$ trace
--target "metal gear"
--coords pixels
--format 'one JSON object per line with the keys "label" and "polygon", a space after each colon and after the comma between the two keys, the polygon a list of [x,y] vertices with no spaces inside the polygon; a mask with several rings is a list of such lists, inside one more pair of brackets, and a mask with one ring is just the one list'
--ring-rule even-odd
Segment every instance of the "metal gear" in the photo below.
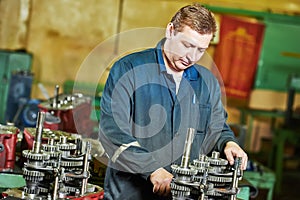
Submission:
{"label": "metal gear", "polygon": [[228,165],[228,161],[224,159],[220,158],[208,158],[208,161],[211,165],[224,166]]}
{"label": "metal gear", "polygon": [[215,176],[209,175],[207,178],[207,180],[212,182],[227,183],[231,183],[232,181],[232,177],[227,177]]}
{"label": "metal gear", "polygon": [[23,150],[22,153],[22,155],[26,158],[30,160],[37,160],[39,161],[48,160],[50,159],[50,155],[45,153],[36,153],[30,150]]}
{"label": "metal gear", "polygon": [[75,150],[77,146],[75,144],[71,143],[64,143],[57,145],[59,146],[59,150],[66,151]]}
{"label": "metal gear", "polygon": [[38,194],[39,193],[39,189],[40,188],[36,187],[29,188],[25,186],[24,188],[24,192],[27,194]]}
{"label": "metal gear", "polygon": [[37,171],[29,170],[25,168],[23,168],[22,172],[23,170],[23,175],[27,176],[36,177],[44,177],[45,175],[46,174],[40,171]]}
{"label": "metal gear", "polygon": [[61,161],[60,163],[61,167],[79,167],[83,165],[83,162],[81,161]]}
{"label": "metal gear", "polygon": [[44,144],[42,144],[43,150],[46,152],[56,152],[58,148],[56,145]]}
{"label": "metal gear", "polygon": [[172,181],[170,185],[171,189],[172,195],[178,197],[185,197],[190,195],[191,190],[192,189],[188,187],[183,185],[179,185],[173,182]]}
{"label": "metal gear", "polygon": [[228,161],[225,159],[220,158],[220,153],[215,151],[213,151],[212,154],[212,156],[207,158],[209,163],[213,165],[215,165],[220,166],[220,165],[224,166],[228,165]]}
{"label": "metal gear", "polygon": [[196,166],[194,167],[198,169],[199,167],[200,169],[209,167],[209,163],[210,164],[208,161],[194,160],[193,161],[193,166]]}
{"label": "metal gear", "polygon": [[177,165],[171,165],[171,168],[174,173],[182,175],[191,176],[195,175],[197,174],[197,170],[193,168],[183,168]]}

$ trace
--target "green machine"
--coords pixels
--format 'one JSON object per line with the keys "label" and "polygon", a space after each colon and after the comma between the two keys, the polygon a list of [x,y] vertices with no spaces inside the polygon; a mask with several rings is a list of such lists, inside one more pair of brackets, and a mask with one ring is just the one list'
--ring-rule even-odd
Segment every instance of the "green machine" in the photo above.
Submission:
{"label": "green machine", "polygon": [[[8,93],[9,89],[9,85],[11,81],[11,77],[12,73],[20,71],[30,71],[31,66],[32,62],[32,54],[22,51],[14,51],[0,50],[0,82],[1,80],[0,87],[0,123],[5,124],[5,117],[7,105]],[[21,92],[23,91],[18,91]]]}

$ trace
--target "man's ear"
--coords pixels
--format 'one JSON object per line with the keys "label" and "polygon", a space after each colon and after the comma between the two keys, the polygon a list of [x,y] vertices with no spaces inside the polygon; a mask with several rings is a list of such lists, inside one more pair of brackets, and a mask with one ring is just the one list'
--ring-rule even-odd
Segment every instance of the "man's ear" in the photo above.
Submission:
{"label": "man's ear", "polygon": [[168,23],[166,30],[165,36],[167,39],[171,38],[174,33],[174,27],[173,23],[169,22],[171,23]]}

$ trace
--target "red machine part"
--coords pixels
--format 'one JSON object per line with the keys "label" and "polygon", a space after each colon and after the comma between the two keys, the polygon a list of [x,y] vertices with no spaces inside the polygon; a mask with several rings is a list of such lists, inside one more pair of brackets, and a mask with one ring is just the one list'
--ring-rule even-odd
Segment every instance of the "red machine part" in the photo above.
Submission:
{"label": "red machine part", "polygon": [[[71,106],[67,103],[65,107],[62,103],[61,107],[52,107],[51,102],[40,103],[39,107],[41,111],[48,112],[57,117],[60,118],[60,123],[56,124],[57,123],[51,123],[45,122],[43,127],[53,130],[58,130],[65,131],[71,133],[77,133],[88,137],[93,133],[94,122],[90,118],[92,107],[90,98],[84,97],[74,97],[79,99],[75,105]],[[66,98],[69,96],[61,95],[60,98]]]}
{"label": "red machine part", "polygon": [[97,192],[87,193],[86,195],[79,197],[69,197],[70,200],[102,200],[104,197],[104,191],[100,186],[96,186],[95,184],[97,190],[98,190]]}
{"label": "red machine part", "polygon": [[0,125],[0,170],[1,172],[6,171],[13,171],[15,163],[16,157],[16,152],[17,134],[19,133],[19,129],[18,129],[15,127],[10,126],[6,126]]}

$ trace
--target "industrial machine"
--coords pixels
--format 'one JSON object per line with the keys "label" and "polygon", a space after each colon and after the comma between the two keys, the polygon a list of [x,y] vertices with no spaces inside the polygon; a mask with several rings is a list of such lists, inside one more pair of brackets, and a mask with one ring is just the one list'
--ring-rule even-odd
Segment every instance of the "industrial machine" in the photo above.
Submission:
{"label": "industrial machine", "polygon": [[3,195],[4,199],[8,197],[14,197],[14,199],[43,200],[41,199],[55,200],[59,199],[90,200],[102,199],[104,194],[103,189],[99,186],[88,183],[88,180],[90,176],[89,168],[89,164],[91,160],[91,146],[90,142],[84,142],[79,134],[71,143],[66,136],[60,136],[58,142],[55,137],[52,138],[48,138],[48,143],[42,142],[43,126],[45,119],[45,112],[39,112],[38,114],[36,132],[33,144],[32,149],[26,149],[22,151],[22,155],[27,159],[22,170],[26,185],[22,191],[14,191],[13,194],[8,192]]}
{"label": "industrial machine", "polygon": [[91,98],[82,94],[78,93],[74,94],[59,94],[59,87],[58,84],[55,88],[55,94],[53,98],[48,99],[48,101],[43,102],[39,104],[39,110],[52,115],[46,116],[45,127],[53,130],[58,130],[65,131],[71,133],[78,133],[87,137],[91,137],[93,131],[94,123],[90,118],[91,110],[92,109],[91,102]]}
{"label": "industrial machine", "polygon": [[174,179],[171,183],[171,187],[172,197],[175,200],[193,200],[191,199],[204,200],[217,199],[234,200],[239,191],[238,185],[238,181],[242,178],[242,172],[240,169],[241,162],[241,158],[236,158],[233,166],[229,165],[227,160],[220,158],[219,152],[213,152],[211,157],[204,155],[200,154],[198,159],[194,160],[190,164],[190,154],[195,130],[189,127],[186,139],[185,144],[184,150],[182,158],[181,165],[172,165],[171,167],[174,175]]}
{"label": "industrial machine", "polygon": [[17,136],[19,132],[19,129],[13,126],[0,125],[0,172],[12,172],[14,168],[15,164],[15,157],[16,150]]}

